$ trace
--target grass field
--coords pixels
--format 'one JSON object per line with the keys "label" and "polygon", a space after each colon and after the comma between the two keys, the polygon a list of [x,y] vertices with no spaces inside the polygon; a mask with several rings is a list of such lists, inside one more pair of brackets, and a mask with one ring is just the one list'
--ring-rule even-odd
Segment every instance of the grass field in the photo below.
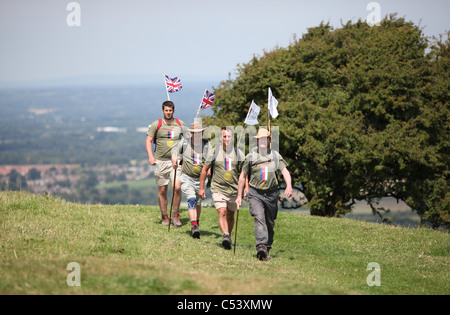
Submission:
{"label": "grass field", "polygon": [[[240,211],[236,256],[220,247],[221,237],[215,209],[208,208],[203,210],[200,226],[202,233],[201,240],[191,239],[186,210],[182,212],[183,227],[171,229],[170,233],[160,223],[159,208],[150,206],[86,205],[71,203],[55,197],[35,195],[23,192],[0,192],[0,294],[446,294],[450,294],[450,237],[448,233],[423,229],[408,229],[345,219],[323,218],[280,211],[275,227],[276,235],[271,261],[262,262],[255,259],[253,220],[246,208]],[[366,265],[374,261],[380,265],[380,286],[368,286],[366,279],[371,274]],[[71,261],[80,265],[80,286],[68,286],[67,279],[72,271],[66,268]]]}

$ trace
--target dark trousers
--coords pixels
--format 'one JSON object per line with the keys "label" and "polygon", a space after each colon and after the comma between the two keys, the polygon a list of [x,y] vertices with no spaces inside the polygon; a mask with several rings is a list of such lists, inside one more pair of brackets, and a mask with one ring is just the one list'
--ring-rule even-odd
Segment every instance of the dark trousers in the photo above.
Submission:
{"label": "dark trousers", "polygon": [[250,188],[247,194],[250,206],[250,213],[254,218],[255,221],[254,226],[256,245],[266,245],[270,249],[273,243],[275,221],[278,211],[278,189],[276,188],[268,191],[258,190],[251,187]]}

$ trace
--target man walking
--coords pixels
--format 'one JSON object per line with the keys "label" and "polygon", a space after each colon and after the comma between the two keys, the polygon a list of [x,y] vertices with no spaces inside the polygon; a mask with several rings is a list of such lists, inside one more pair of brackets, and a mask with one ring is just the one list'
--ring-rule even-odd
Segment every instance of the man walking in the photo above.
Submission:
{"label": "man walking", "polygon": [[[175,109],[174,103],[170,101],[165,101],[162,105],[163,118],[152,123],[147,133],[146,146],[150,165],[156,165],[156,169],[154,173],[155,179],[158,186],[158,200],[162,218],[162,225],[169,225],[169,217],[167,213],[167,194],[169,181],[173,183],[175,172],[177,172],[173,199],[173,217],[172,222],[177,227],[181,227],[179,211],[181,198],[180,169],[175,170],[172,163],[172,149],[178,142],[182,134],[182,131],[185,126],[184,122],[173,117]],[[155,143],[155,154],[153,154],[152,147],[152,143]]]}
{"label": "man walking", "polygon": [[258,146],[247,155],[243,164],[243,168],[239,180],[238,192],[236,200],[237,207],[240,207],[242,202],[242,193],[246,181],[248,180],[250,188],[247,194],[250,206],[250,212],[254,219],[254,229],[257,253],[257,257],[261,260],[265,260],[270,257],[269,252],[273,243],[275,221],[278,211],[278,182],[276,172],[280,170],[286,183],[285,195],[289,198],[293,193],[290,174],[287,168],[287,164],[279,153],[270,149],[271,133],[266,129],[260,129],[256,137]]}
{"label": "man walking", "polygon": [[177,155],[172,155],[172,161],[174,168],[178,167],[177,163],[178,155],[181,155],[181,190],[186,196],[188,204],[188,214],[191,221],[191,236],[199,240],[200,236],[199,222],[202,206],[201,204],[202,200],[199,195],[200,183],[200,176],[209,148],[209,144],[207,140],[204,140],[202,136],[205,129],[200,122],[191,124],[191,129],[188,129],[191,133],[190,137],[187,137],[180,141],[178,145]]}
{"label": "man walking", "polygon": [[205,199],[205,182],[207,173],[211,168],[211,190],[215,206],[218,212],[218,222],[223,236],[222,245],[225,249],[231,249],[231,234],[234,223],[234,213],[238,210],[235,202],[238,191],[238,179],[241,171],[244,154],[234,144],[233,137],[233,129],[225,127],[221,129],[221,136],[222,144],[217,145],[214,150],[210,150],[203,167],[200,179],[200,185],[199,194],[202,199]]}

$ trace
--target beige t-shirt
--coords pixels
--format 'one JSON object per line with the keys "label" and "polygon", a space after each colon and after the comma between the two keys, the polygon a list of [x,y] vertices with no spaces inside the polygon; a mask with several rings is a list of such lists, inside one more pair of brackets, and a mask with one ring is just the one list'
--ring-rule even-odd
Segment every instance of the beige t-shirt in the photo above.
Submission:
{"label": "beige t-shirt", "polygon": [[[244,155],[242,151],[233,147],[225,152],[224,151],[221,143],[215,148],[210,150],[205,161],[205,165],[209,167],[214,163],[212,170],[213,173],[211,181],[211,193],[221,193],[229,197],[236,196],[238,191],[238,182],[243,162],[243,157]],[[216,149],[218,150],[217,157],[215,157]]]}
{"label": "beige t-shirt", "polygon": [[[244,162],[242,171],[250,176],[249,184],[251,187],[262,190],[269,190],[278,187],[278,180],[276,174],[277,170],[281,171],[287,167],[287,163],[279,153],[273,150],[272,153],[263,155],[255,151],[253,151],[247,155]],[[250,158],[252,160],[250,163]]]}
{"label": "beige t-shirt", "polygon": [[[187,175],[193,177],[200,177],[201,173],[209,148],[208,142],[201,142],[199,146],[194,146],[190,138],[185,140],[180,140],[178,146],[179,146],[178,153],[182,155],[183,164],[182,165],[182,172]],[[184,145],[183,141],[187,142],[186,146]]]}
{"label": "beige t-shirt", "polygon": [[152,123],[146,135],[155,139],[156,134],[156,140],[155,159],[164,161],[171,160],[171,151],[174,146],[176,146],[179,140],[182,133],[182,128],[184,129],[186,126],[183,121],[179,120],[181,126],[177,123],[175,118],[171,124],[166,123],[165,119],[162,119],[162,124],[158,132],[157,129],[159,122],[158,120]]}

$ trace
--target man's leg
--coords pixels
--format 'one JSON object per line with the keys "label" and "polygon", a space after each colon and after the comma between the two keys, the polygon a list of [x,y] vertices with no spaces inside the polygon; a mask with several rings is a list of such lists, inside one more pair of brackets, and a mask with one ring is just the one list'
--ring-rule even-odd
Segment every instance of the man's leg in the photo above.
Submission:
{"label": "man's leg", "polygon": [[257,249],[261,245],[267,246],[269,241],[269,237],[265,214],[265,210],[264,203],[257,191],[251,188],[248,193],[248,198],[250,205],[250,212],[254,219],[254,228],[255,238]]}
{"label": "man's leg", "polygon": [[222,233],[222,234],[226,233],[230,233],[228,231],[227,210],[227,208],[226,207],[222,207],[222,208],[217,209],[218,215],[218,221],[219,227]]}
{"label": "man's leg", "polygon": [[[178,168],[177,172],[177,176],[175,184],[175,188],[173,192],[172,193],[174,194],[173,199],[173,214],[172,219],[174,226],[179,227],[183,226],[182,225],[180,220],[180,216],[179,212],[181,200],[181,183],[180,179],[181,173]],[[175,170],[172,169],[171,176],[171,182],[173,186],[173,181]]]}
{"label": "man's leg", "polygon": [[234,216],[235,212],[228,209],[226,214],[227,218],[226,217],[228,229],[228,233],[231,235],[234,225]]}
{"label": "man's leg", "polygon": [[159,186],[158,189],[158,200],[161,213],[162,217],[162,224],[165,225],[169,225],[169,219],[167,211],[167,185],[165,186]]}
{"label": "man's leg", "polygon": [[[199,239],[200,237],[199,223],[198,222],[199,215],[197,202],[195,196],[193,199],[192,197],[188,199],[188,214],[190,219],[191,225],[191,236],[194,238]],[[201,205],[200,208],[201,210]]]}
{"label": "man's leg", "polygon": [[276,189],[275,191],[267,195],[265,201],[265,214],[266,224],[268,231],[268,241],[267,246],[268,250],[270,250],[273,243],[275,222],[278,212],[278,192]]}

